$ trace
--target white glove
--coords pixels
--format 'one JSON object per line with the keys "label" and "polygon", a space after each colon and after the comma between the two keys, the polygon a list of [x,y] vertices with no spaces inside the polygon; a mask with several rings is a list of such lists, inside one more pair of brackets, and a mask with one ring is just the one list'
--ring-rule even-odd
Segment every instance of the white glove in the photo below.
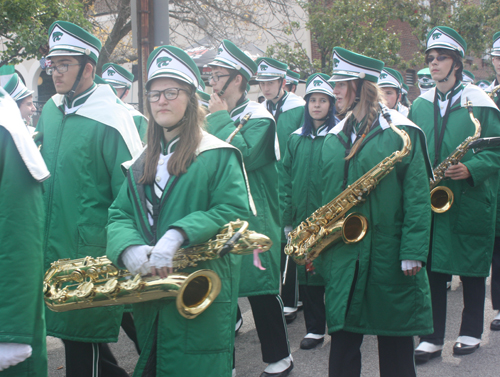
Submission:
{"label": "white glove", "polygon": [[0,372],[12,366],[14,366],[24,361],[31,356],[32,352],[32,348],[29,344],[6,343],[0,343]]}
{"label": "white glove", "polygon": [[416,267],[422,268],[422,263],[421,261],[409,260],[404,260],[402,261],[401,262],[401,267],[402,271],[406,271],[411,270]]}
{"label": "white glove", "polygon": [[152,252],[150,260],[150,266],[155,268],[168,267],[173,267],[173,257],[176,251],[178,250],[185,240],[183,236],[178,230],[174,229],[169,229],[160,239],[157,243]]}
{"label": "white glove", "polygon": [[290,225],[288,225],[284,227],[284,231],[285,237],[288,237],[289,233],[293,230],[293,227]]}
{"label": "white glove", "polygon": [[121,255],[121,259],[126,268],[133,274],[138,274],[144,275],[149,274],[151,270],[148,256],[153,248],[153,246],[144,245],[128,246]]}

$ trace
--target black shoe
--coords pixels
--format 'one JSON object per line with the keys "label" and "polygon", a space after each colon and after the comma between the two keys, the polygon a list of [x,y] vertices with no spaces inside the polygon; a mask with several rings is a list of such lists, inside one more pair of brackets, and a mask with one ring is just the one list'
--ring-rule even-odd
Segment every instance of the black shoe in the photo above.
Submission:
{"label": "black shoe", "polygon": [[324,337],[318,339],[312,338],[305,338],[301,341],[300,346],[301,349],[308,350],[312,349],[321,344],[324,342]]}
{"label": "black shoe", "polygon": [[422,364],[427,362],[431,359],[441,356],[442,352],[442,350],[438,350],[434,352],[429,352],[417,350],[416,349],[414,355],[416,364]]}
{"label": "black shoe", "polygon": [[286,313],[284,316],[287,324],[290,324],[296,319],[297,315],[297,311],[293,311],[295,312]]}
{"label": "black shoe", "polygon": [[261,377],[287,377],[292,370],[294,366],[293,361],[292,361],[289,367],[281,372],[277,373],[269,373],[264,371],[260,376]]}
{"label": "black shoe", "polygon": [[494,319],[491,323],[490,328],[491,330],[496,331],[500,331],[500,319]]}
{"label": "black shoe", "polygon": [[235,335],[237,335],[242,326],[243,322],[243,320],[241,317],[237,322],[235,326]]}
{"label": "black shoe", "polygon": [[480,343],[479,343],[475,345],[467,345],[463,343],[457,342],[456,342],[453,348],[453,350],[454,354],[459,355],[465,355],[474,353],[480,346]]}

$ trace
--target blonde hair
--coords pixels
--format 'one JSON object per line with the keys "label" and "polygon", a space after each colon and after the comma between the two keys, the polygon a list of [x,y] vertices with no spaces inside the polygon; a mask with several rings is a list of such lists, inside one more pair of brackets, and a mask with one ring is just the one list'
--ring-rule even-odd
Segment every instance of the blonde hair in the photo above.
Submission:
{"label": "blonde hair", "polygon": [[[347,126],[353,122],[359,122],[364,119],[365,119],[359,128],[362,135],[354,144],[345,160],[351,159],[359,149],[364,139],[371,129],[378,116],[380,107],[379,106],[379,102],[381,102],[383,97],[380,89],[377,84],[365,80],[362,85],[359,102],[354,108],[345,123],[344,131],[348,136],[352,131],[352,126]],[[351,128],[349,131],[346,127]],[[357,85],[361,84],[359,81]]]}
{"label": "blonde hair", "polygon": [[[202,131],[205,126],[205,115],[198,102],[199,98],[192,87],[187,85],[180,81],[176,80],[183,88],[189,91],[189,101],[182,119],[181,118],[182,125],[180,127],[179,140],[176,146],[175,152],[168,161],[167,168],[170,175],[178,176],[185,173],[196,157],[195,153],[202,139]],[[144,174],[140,181],[143,184],[153,184],[156,175],[158,159],[161,152],[161,141],[163,138],[163,129],[154,119],[152,115],[151,106],[148,101],[147,108],[150,115],[147,134],[147,142],[146,157],[144,169]]]}

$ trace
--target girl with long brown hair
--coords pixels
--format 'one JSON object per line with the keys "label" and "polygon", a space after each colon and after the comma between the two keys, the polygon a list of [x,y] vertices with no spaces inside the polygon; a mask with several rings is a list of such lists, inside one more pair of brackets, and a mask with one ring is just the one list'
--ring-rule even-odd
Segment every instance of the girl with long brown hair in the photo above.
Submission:
{"label": "girl with long brown hair", "polygon": [[411,139],[412,149],[368,195],[365,202],[351,210],[362,214],[368,221],[367,233],[360,242],[346,244],[341,242],[322,252],[314,264],[325,279],[325,297],[326,315],[331,341],[329,376],[359,376],[361,372],[361,357],[360,348],[364,334],[378,335],[380,370],[380,376],[415,376],[413,357],[413,335],[430,332],[432,328],[429,288],[426,271],[420,267],[426,261],[430,229],[428,184],[430,171],[422,132],[404,116],[381,105],[381,92],[376,83],[384,63],[340,48],[335,48],[333,53],[334,69],[330,82],[335,82],[334,92],[338,107],[345,117],[326,136],[322,149],[322,204],[328,203],[392,153],[402,149],[402,139],[389,125],[381,113],[388,112],[393,124],[407,132]]}
{"label": "girl with long brown hair", "polygon": [[[161,46],[153,51],[148,60],[147,100],[150,117],[146,150],[131,164],[127,179],[109,212],[108,235],[108,256],[116,264],[134,273],[158,275],[162,278],[173,272],[172,263],[174,253],[181,247],[187,247],[204,242],[215,236],[220,228],[230,221],[249,218],[249,198],[245,182],[240,151],[203,131],[204,115],[199,105],[196,90],[201,80],[198,69],[193,61],[183,50],[170,46]],[[230,376],[234,343],[234,331],[241,256],[227,255],[222,258],[199,263],[196,268],[186,268],[183,272],[192,272],[199,269],[210,269],[216,272],[223,282],[221,291],[214,303],[204,312],[194,319],[185,319],[177,310],[175,301],[167,300],[151,301],[134,305],[134,315],[142,351],[134,376]]]}

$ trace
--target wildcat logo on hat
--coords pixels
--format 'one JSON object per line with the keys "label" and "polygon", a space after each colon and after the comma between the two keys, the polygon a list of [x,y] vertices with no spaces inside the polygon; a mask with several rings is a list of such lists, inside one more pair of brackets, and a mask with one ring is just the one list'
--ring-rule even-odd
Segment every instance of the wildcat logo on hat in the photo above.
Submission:
{"label": "wildcat logo on hat", "polygon": [[442,33],[436,32],[438,33],[434,33],[432,36],[433,40],[439,39],[441,37]]}
{"label": "wildcat logo on hat", "polygon": [[108,69],[108,75],[113,76],[116,72],[110,69],[109,71]]}
{"label": "wildcat logo on hat", "polygon": [[313,83],[315,87],[319,86],[324,82],[321,80],[314,80]]}
{"label": "wildcat logo on hat", "polygon": [[166,57],[161,57],[157,59],[157,65],[159,68],[168,66],[169,64],[172,60],[172,58]]}
{"label": "wildcat logo on hat", "polygon": [[340,62],[338,59],[334,58],[333,61],[333,65],[335,69],[339,64]]}
{"label": "wildcat logo on hat", "polygon": [[54,32],[52,38],[54,42],[58,41],[62,38],[63,34],[62,32]]}
{"label": "wildcat logo on hat", "polygon": [[259,67],[264,71],[266,71],[268,68],[268,66],[263,64]]}
{"label": "wildcat logo on hat", "polygon": [[387,74],[386,73],[382,73],[379,78],[381,79],[385,79],[387,76]]}

